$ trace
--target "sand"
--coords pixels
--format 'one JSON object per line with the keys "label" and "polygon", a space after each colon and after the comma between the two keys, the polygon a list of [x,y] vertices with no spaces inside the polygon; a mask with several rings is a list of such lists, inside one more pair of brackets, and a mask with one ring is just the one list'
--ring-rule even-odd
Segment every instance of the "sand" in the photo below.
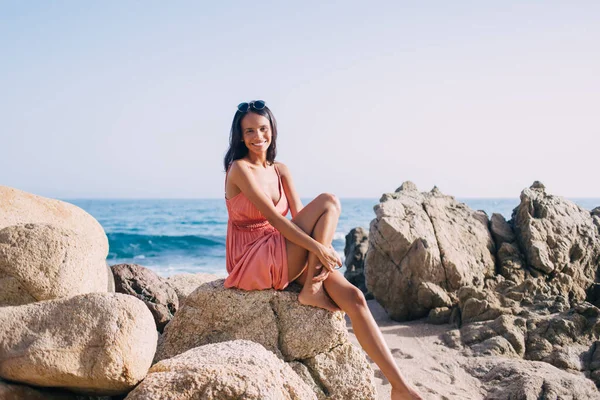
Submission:
{"label": "sand", "polygon": [[[449,348],[442,344],[440,337],[443,333],[452,329],[451,325],[433,325],[420,321],[416,321],[400,323],[390,319],[383,308],[374,300],[370,300],[368,304],[398,365],[407,381],[419,390],[424,399],[450,399],[454,400],[481,399],[485,396],[485,392],[480,388],[480,382],[462,369],[461,362],[465,358],[459,351]],[[389,399],[391,387],[389,383],[375,364],[370,362],[375,372],[378,399]],[[348,319],[348,329],[352,343],[359,345],[354,334]]]}

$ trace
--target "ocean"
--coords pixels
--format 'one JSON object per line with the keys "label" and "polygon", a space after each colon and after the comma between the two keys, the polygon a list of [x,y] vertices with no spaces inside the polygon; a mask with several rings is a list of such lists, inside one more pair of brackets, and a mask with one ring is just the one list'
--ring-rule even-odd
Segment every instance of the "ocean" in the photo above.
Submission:
{"label": "ocean", "polygon": [[[149,268],[162,277],[185,272],[193,273],[202,272],[226,276],[225,261],[225,243],[227,223],[227,214],[224,199],[195,199],[191,200],[155,199],[130,200],[118,199],[65,199],[64,201],[77,205],[95,217],[103,227],[109,240],[109,251],[107,262],[111,265],[122,263],[136,263]],[[342,206],[342,212],[334,238],[333,245],[343,259],[345,236],[351,229],[360,226],[368,230],[370,222],[375,216],[373,208],[378,203],[378,199],[349,199],[340,199]],[[518,199],[459,199],[475,210],[483,210],[490,216],[494,213],[499,213],[510,219],[512,211],[519,203]],[[600,199],[571,199],[584,208],[589,210],[600,205]],[[302,199],[306,205],[311,199]]]}

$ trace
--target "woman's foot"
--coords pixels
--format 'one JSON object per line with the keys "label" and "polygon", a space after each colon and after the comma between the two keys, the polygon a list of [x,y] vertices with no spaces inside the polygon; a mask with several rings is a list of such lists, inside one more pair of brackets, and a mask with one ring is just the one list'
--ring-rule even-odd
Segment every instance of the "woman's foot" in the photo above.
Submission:
{"label": "woman's foot", "polygon": [[341,310],[329,297],[323,288],[322,282],[315,284],[308,284],[304,286],[299,295],[298,299],[301,304],[306,305],[322,308],[333,312]]}
{"label": "woman's foot", "polygon": [[424,400],[414,389],[409,386],[405,386],[403,389],[392,388],[391,395],[391,400]]}

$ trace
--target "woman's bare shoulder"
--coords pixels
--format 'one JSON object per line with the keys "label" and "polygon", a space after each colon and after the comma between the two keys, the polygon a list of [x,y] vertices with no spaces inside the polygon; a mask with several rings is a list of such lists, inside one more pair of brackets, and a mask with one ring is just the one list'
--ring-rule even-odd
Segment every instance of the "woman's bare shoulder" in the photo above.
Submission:
{"label": "woman's bare shoulder", "polygon": [[277,166],[277,167],[281,174],[289,174],[289,170],[285,164],[281,162],[275,160],[274,165]]}

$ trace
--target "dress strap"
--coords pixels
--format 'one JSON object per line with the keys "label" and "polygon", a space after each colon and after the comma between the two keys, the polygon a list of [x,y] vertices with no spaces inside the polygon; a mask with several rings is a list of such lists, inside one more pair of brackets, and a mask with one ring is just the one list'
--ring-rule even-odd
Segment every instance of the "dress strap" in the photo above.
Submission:
{"label": "dress strap", "polygon": [[282,192],[282,185],[281,176],[278,168],[276,164],[274,164],[274,168],[278,177],[278,184],[280,195]]}
{"label": "dress strap", "polygon": [[226,199],[226,189],[228,173],[230,169],[232,164],[230,164],[227,169],[226,172],[224,183],[224,196]]}

